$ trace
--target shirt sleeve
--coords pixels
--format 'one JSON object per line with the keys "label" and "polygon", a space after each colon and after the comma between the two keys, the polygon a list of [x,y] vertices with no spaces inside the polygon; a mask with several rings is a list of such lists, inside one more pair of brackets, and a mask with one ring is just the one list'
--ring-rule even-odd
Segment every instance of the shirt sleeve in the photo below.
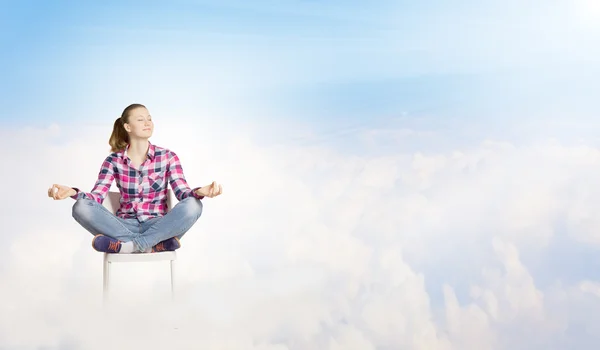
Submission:
{"label": "shirt sleeve", "polygon": [[82,198],[91,199],[96,201],[101,204],[105,198],[107,193],[110,189],[111,186],[114,179],[114,166],[112,162],[112,157],[108,156],[104,161],[101,166],[96,183],[90,192],[82,192],[79,188],[73,187],[73,188],[77,193],[71,197],[76,200]]}
{"label": "shirt sleeve", "polygon": [[171,187],[173,190],[176,198],[180,201],[191,196],[197,199],[203,199],[205,196],[199,196],[194,192],[201,187],[196,187],[192,189],[187,182],[184,175],[182,166],[178,156],[174,152],[170,151],[169,153],[168,160],[166,175]]}

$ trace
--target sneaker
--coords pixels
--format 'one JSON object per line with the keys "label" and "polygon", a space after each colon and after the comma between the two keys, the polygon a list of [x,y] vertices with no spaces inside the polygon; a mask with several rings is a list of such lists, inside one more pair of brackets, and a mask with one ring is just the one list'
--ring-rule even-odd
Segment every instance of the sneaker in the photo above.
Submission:
{"label": "sneaker", "polygon": [[180,241],[177,237],[173,237],[159,243],[152,248],[152,252],[173,251],[181,247]]}
{"label": "sneaker", "polygon": [[92,241],[92,247],[97,251],[107,253],[119,253],[121,246],[121,242],[115,239],[100,234],[96,235]]}

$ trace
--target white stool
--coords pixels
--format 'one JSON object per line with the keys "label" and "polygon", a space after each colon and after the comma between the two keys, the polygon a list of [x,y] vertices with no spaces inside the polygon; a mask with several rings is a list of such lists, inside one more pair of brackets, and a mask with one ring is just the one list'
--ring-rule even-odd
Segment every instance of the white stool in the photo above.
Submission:
{"label": "white stool", "polygon": [[[103,272],[103,299],[105,303],[108,299],[108,296],[110,292],[110,270],[112,262],[139,262],[162,261],[170,261],[171,285],[171,296],[174,300],[175,292],[175,263],[177,259],[177,255],[175,251],[165,251],[167,252],[147,253],[124,254],[114,253],[104,253]],[[120,192],[109,191],[102,205],[114,214],[120,206]],[[167,189],[167,211],[171,209],[173,201],[172,198],[173,194],[171,189]]]}

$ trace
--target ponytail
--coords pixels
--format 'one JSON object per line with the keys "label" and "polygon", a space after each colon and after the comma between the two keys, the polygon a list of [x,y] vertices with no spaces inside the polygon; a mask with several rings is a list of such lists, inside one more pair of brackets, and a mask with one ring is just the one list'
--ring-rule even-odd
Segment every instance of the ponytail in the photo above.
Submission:
{"label": "ponytail", "polygon": [[127,132],[124,127],[124,123],[128,122],[130,112],[134,109],[140,107],[145,108],[145,106],[141,104],[132,104],[125,108],[121,116],[115,120],[112,133],[109,140],[109,144],[111,147],[111,152],[117,152],[121,150],[124,150],[129,143],[129,136]]}
{"label": "ponytail", "polygon": [[125,149],[129,142],[129,138],[128,134],[123,125],[122,118],[117,118],[114,123],[113,130],[109,140],[109,144],[111,147],[111,152],[117,152],[121,150]]}

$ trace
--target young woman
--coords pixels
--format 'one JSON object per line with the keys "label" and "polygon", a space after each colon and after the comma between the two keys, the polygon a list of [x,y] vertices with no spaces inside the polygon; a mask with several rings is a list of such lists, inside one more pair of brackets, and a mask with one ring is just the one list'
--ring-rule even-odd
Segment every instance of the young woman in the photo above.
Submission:
{"label": "young woman", "polygon": [[[222,193],[222,186],[214,182],[210,185],[191,189],[185,178],[179,158],[173,151],[151,144],[149,139],[153,132],[153,124],[150,114],[144,105],[133,104],[125,108],[120,118],[116,120],[109,141],[111,152],[103,162],[96,182],[91,192],[83,192],[76,188],[55,184],[48,191],[48,196],[57,201],[70,197],[76,201],[72,209],[72,215],[77,222],[93,235],[92,246],[96,251],[112,253],[145,253],[178,249],[181,245],[179,240],[201,216],[203,205],[201,201],[204,197],[216,197]],[[120,207],[115,215],[107,210],[102,204],[111,186],[114,179],[121,195]],[[178,203],[167,213],[167,190],[170,184]]]}

